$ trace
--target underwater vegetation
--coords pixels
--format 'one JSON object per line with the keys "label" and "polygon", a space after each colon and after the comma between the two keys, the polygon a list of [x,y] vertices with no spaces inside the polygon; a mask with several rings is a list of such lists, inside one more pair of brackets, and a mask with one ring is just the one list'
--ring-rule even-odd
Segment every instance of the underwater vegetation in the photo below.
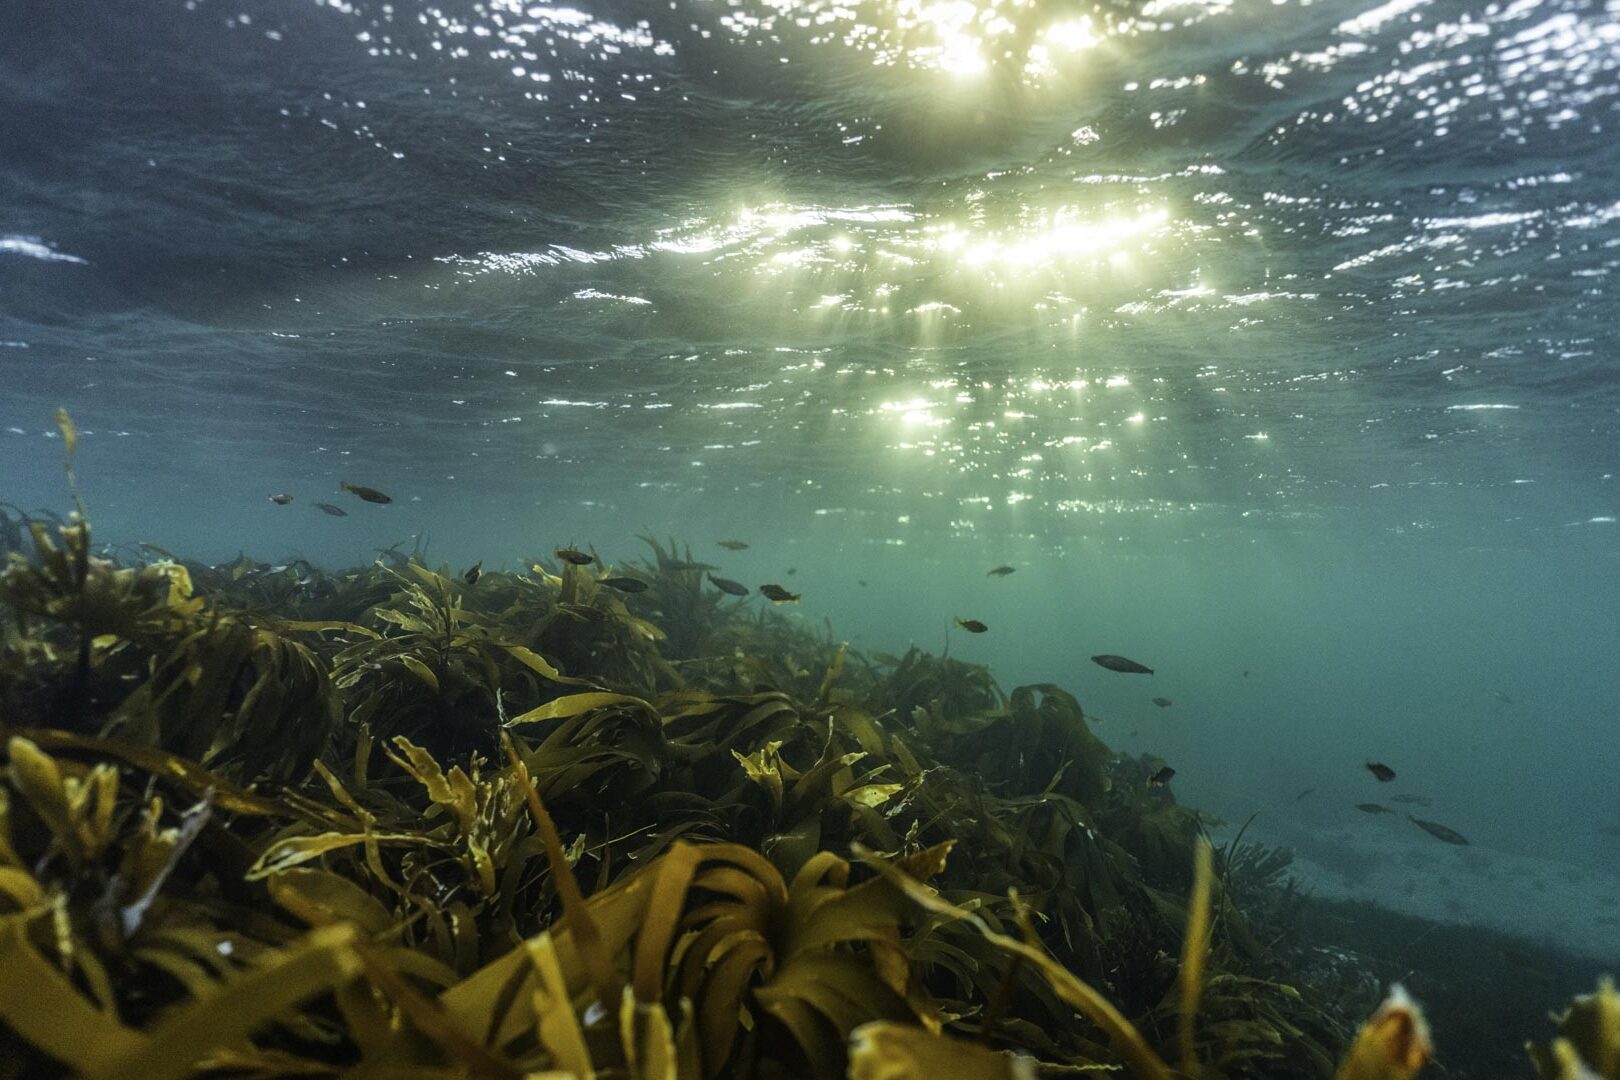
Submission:
{"label": "underwater vegetation", "polygon": [[[521,572],[454,573],[399,554],[341,573],[241,560],[226,566],[96,556],[86,520],[6,516],[0,535],[8,550],[0,595],[0,1076],[814,1077],[1024,1077],[1119,1072],[1138,1077],[1412,1077],[1432,1056],[1422,1012],[1398,989],[1354,1032],[1374,1002],[1360,982],[1310,973],[1292,933],[1297,902],[1283,852],[1207,841],[1208,821],[1150,781],[1165,763],[1112,754],[1071,694],[1048,683],[1003,690],[984,667],[920,652],[863,655],[778,610],[709,587],[690,551],[646,536],[647,559],[615,564],[569,547]],[[1530,1060],[1541,1077],[1620,1077],[1620,1001],[1608,984],[1574,1004]]]}

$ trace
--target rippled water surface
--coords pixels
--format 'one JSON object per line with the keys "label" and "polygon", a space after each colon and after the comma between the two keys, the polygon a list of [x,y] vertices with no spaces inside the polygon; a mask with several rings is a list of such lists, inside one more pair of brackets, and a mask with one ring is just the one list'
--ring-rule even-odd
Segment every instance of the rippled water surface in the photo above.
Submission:
{"label": "rippled water surface", "polygon": [[[132,0],[16,7],[0,43],[0,494],[29,506],[64,502],[52,409],[66,404],[83,432],[79,473],[100,533],[225,558],[240,549],[352,561],[424,529],[443,558],[502,562],[570,540],[629,556],[642,526],[704,544],[737,534],[754,545],[727,565],[760,580],[802,567],[806,614],[871,645],[937,644],[951,615],[982,616],[994,632],[965,644],[1011,681],[1039,677],[1073,685],[1110,720],[1109,742],[1176,755],[1186,797],[1239,817],[1270,807],[1275,835],[1322,850],[1381,850],[1381,823],[1345,819],[1363,757],[1401,758],[1479,846],[1566,859],[1614,884],[1620,843],[1591,827],[1620,819],[1613,783],[1620,646],[1620,384],[1613,275],[1620,264],[1620,3],[1573,0],[1214,0],[1115,7],[987,0],[531,3]],[[1082,658],[1132,650],[1159,657],[1158,686],[1186,708],[1172,721]],[[310,510],[344,479],[388,489],[394,506],[337,520]],[[1457,914],[1509,923],[1529,917],[1484,899]],[[1334,809],[1291,800],[1312,785]]]}

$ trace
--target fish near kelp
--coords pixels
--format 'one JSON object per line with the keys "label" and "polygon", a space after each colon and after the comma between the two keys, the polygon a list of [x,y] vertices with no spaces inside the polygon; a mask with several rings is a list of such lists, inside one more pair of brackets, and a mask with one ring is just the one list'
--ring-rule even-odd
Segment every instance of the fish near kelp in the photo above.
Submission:
{"label": "fish near kelp", "polygon": [[968,632],[977,634],[986,632],[989,629],[987,625],[981,621],[974,619],[966,619],[958,617],[954,619],[954,624],[958,627]]}
{"label": "fish near kelp", "polygon": [[620,576],[600,579],[599,584],[619,592],[630,594],[645,592],[649,587],[646,582],[636,578]]}
{"label": "fish near kelp", "polygon": [[1147,786],[1152,787],[1165,787],[1176,774],[1176,769],[1166,765],[1156,771],[1147,778]]}
{"label": "fish near kelp", "polygon": [[1365,762],[1365,768],[1381,782],[1389,782],[1396,779],[1396,771],[1381,762]]}
{"label": "fish near kelp", "polygon": [[1408,820],[1443,842],[1464,847],[1470,843],[1467,839],[1453,829],[1438,823],[1418,818],[1408,814]]}
{"label": "fish near kelp", "polygon": [[468,586],[472,586],[476,585],[482,574],[482,563],[481,560],[466,571],[463,575],[463,580]]}
{"label": "fish near kelp", "polygon": [[741,597],[749,596],[750,591],[747,587],[736,581],[709,574],[707,579],[718,590],[729,595]]}
{"label": "fish near kelp", "polygon": [[801,598],[800,594],[795,594],[776,584],[765,584],[758,587],[760,594],[777,604],[794,602],[798,602]]}
{"label": "fish near kelp", "polygon": [[582,566],[589,565],[596,561],[594,556],[570,547],[555,549],[554,554],[556,558],[571,565]]}
{"label": "fish near kelp", "polygon": [[355,495],[364,501],[380,505],[388,504],[393,501],[391,497],[376,489],[362,485],[355,485],[341,480],[339,488]]}
{"label": "fish near kelp", "polygon": [[1093,662],[1109,670],[1122,673],[1137,673],[1154,674],[1154,670],[1135,661],[1122,656],[1110,654],[1101,654],[1090,657]]}
{"label": "fish near kelp", "polygon": [[724,540],[716,542],[718,546],[729,551],[737,551],[746,550],[749,546],[746,542],[735,540]]}

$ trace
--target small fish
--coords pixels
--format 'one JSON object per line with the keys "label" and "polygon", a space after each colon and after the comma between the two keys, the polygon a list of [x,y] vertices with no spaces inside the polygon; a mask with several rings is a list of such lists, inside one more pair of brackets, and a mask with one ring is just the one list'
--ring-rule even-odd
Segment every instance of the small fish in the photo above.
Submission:
{"label": "small fish", "polygon": [[632,594],[646,591],[649,587],[647,583],[638,579],[629,577],[612,577],[599,580],[600,584],[620,592]]}
{"label": "small fish", "polygon": [[1164,787],[1176,774],[1176,770],[1166,764],[1147,778],[1147,785],[1151,787]]}
{"label": "small fish", "polygon": [[1242,677],[1246,678],[1250,676],[1250,672],[1247,668],[1242,673]]}
{"label": "small fish", "polygon": [[364,501],[376,504],[387,504],[393,501],[391,497],[375,489],[359,485],[353,485],[346,482],[340,482],[340,488],[355,495]]}
{"label": "small fish", "polygon": [[1395,771],[1386,765],[1378,762],[1367,762],[1364,767],[1381,782],[1392,782],[1396,777]]}
{"label": "small fish", "polygon": [[676,572],[699,571],[711,571],[719,569],[719,567],[708,563],[677,560],[665,560],[659,564],[661,570]]}
{"label": "small fish", "polygon": [[1432,799],[1427,796],[1416,794],[1399,794],[1391,797],[1392,802],[1417,805],[1427,807],[1432,806]]}
{"label": "small fish", "polygon": [[1468,845],[1469,841],[1457,832],[1443,825],[1414,817],[1408,813],[1407,819],[1442,841],[1456,845]]}
{"label": "small fish", "polygon": [[987,576],[991,576],[1004,577],[1015,572],[1016,568],[1009,565],[1001,565],[987,572]]}
{"label": "small fish", "polygon": [[481,560],[466,571],[463,575],[463,579],[468,586],[476,585],[482,574],[482,563]]}
{"label": "small fish", "polygon": [[1162,697],[1155,697],[1151,699],[1152,703],[1159,707],[1170,707],[1173,703],[1170,698]]}
{"label": "small fish", "polygon": [[759,586],[759,592],[768,599],[776,603],[799,602],[800,594],[791,593],[777,584],[766,584]]}
{"label": "small fish", "polygon": [[279,506],[284,506],[290,504],[293,500],[293,495],[285,493],[279,493],[268,496],[269,500]]}
{"label": "small fish", "polygon": [[1301,801],[1310,795],[1313,794],[1316,789],[1313,787],[1308,787],[1299,793],[1296,797],[1294,801]]}
{"label": "small fish", "polygon": [[1599,827],[1598,831],[1602,834],[1607,836],[1620,838],[1620,825],[1605,825]]}
{"label": "small fish", "polygon": [[973,619],[965,619],[958,617],[954,621],[955,625],[971,633],[983,633],[988,630],[988,626],[979,620]]}
{"label": "small fish", "polygon": [[557,558],[569,564],[582,566],[591,564],[596,560],[593,556],[573,548],[558,548],[553,552]]}
{"label": "small fish", "polygon": [[1355,804],[1357,809],[1367,813],[1375,815],[1382,814],[1391,814],[1395,812],[1387,807],[1380,804],[1372,803]]}
{"label": "small fish", "polygon": [[863,579],[857,579],[857,584],[861,587],[868,587],[868,582]]}
{"label": "small fish", "polygon": [[716,577],[711,573],[708,577],[709,582],[722,592],[734,596],[749,596],[749,589],[740,583],[730,579]]}
{"label": "small fish", "polygon": [[334,505],[323,502],[316,502],[312,505],[329,515],[336,516],[348,516],[346,511]]}
{"label": "small fish", "polygon": [[1495,690],[1492,695],[1500,702],[1510,705],[1514,704],[1513,699],[1502,690]]}
{"label": "small fish", "polygon": [[737,540],[723,540],[717,542],[717,545],[729,551],[739,551],[747,549],[750,546],[745,542]]}
{"label": "small fish", "polygon": [[792,576],[796,575],[797,571],[797,567],[789,567],[785,572],[785,576]]}
{"label": "small fish", "polygon": [[1093,662],[1109,670],[1124,673],[1144,673],[1152,675],[1153,670],[1125,657],[1108,654],[1091,656]]}

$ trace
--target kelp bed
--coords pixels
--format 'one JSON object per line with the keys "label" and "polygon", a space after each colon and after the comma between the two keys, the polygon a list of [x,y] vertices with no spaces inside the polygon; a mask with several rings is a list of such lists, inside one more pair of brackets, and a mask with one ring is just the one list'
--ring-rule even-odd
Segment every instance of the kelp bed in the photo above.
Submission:
{"label": "kelp bed", "polygon": [[[786,616],[706,589],[689,555],[647,537],[648,558],[611,571],[646,583],[633,595],[602,587],[603,567],[539,561],[526,573],[486,573],[474,583],[397,554],[343,574],[241,561],[228,566],[94,557],[87,523],[8,519],[9,566],[0,578],[0,1074],[10,1076],[749,1077],[1278,1076],[1409,1077],[1429,1058],[1421,1014],[1397,993],[1350,1039],[1377,992],[1294,935],[1285,855],[1252,846],[1211,850],[1199,816],[1144,780],[1158,764],[1111,754],[1069,693],[1045,683],[1002,692],[985,668],[920,652],[864,656]],[[1620,1076],[1620,1000],[1607,988],[1580,1001],[1533,1062],[1545,1077]]]}

